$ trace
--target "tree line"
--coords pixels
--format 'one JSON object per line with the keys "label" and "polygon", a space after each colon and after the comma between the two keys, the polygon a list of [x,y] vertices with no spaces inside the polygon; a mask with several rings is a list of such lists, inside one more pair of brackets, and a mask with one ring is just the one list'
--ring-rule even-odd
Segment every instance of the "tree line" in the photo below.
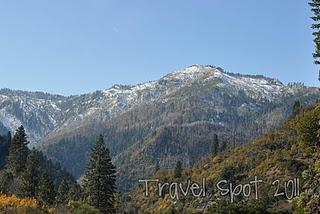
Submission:
{"label": "tree line", "polygon": [[[92,148],[90,158],[84,175],[80,182],[76,182],[73,177],[58,164],[52,161],[47,159],[43,153],[34,148],[29,150],[28,145],[27,136],[23,126],[19,126],[12,138],[10,132],[5,136],[0,136],[0,193],[10,196],[14,195],[20,198],[35,198],[41,206],[45,206],[64,213],[76,213],[82,209],[82,212],[99,213],[107,214],[108,213],[114,213],[116,208],[115,206],[117,199],[115,182],[116,180],[116,170],[111,161],[109,151],[105,143],[102,135],[100,135],[96,143]],[[79,210],[69,211],[67,205],[71,203],[77,204]]]}

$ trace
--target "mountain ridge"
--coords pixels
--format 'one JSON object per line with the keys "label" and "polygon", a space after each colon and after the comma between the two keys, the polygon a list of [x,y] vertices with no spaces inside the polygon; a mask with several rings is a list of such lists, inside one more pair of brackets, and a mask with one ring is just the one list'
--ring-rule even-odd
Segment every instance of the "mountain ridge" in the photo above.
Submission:
{"label": "mountain ridge", "polygon": [[[320,99],[318,88],[305,86],[297,83],[285,85],[278,80],[258,75],[246,75],[229,73],[218,67],[193,65],[185,69],[168,74],[158,80],[131,86],[117,84],[110,88],[76,96],[67,97],[42,93],[27,93],[4,90],[0,91],[0,121],[10,130],[14,129],[21,124],[25,126],[33,146],[37,146],[49,157],[58,162],[77,178],[81,177],[84,169],[90,148],[96,140],[97,136],[102,133],[105,137],[107,145],[119,171],[118,188],[122,191],[129,191],[143,175],[152,175],[154,167],[158,164],[162,167],[171,168],[175,166],[165,157],[174,157],[175,161],[180,160],[184,166],[189,166],[206,156],[210,154],[210,140],[215,133],[231,147],[248,142],[256,137],[279,127],[292,112],[292,105],[298,99],[302,106],[313,103]],[[141,171],[135,167],[133,163],[146,166],[146,170]],[[193,133],[194,138],[186,139],[183,133]],[[3,91],[13,93],[8,97]],[[163,151],[167,156],[158,153]],[[166,150],[160,148],[165,146]]]}
{"label": "mountain ridge", "polygon": [[[313,103],[320,98],[318,88],[309,88],[301,84],[283,85],[280,81],[259,76],[230,74],[208,67],[193,66],[180,72],[171,73],[157,81],[138,86],[134,89],[148,88],[155,89],[159,99],[154,98],[150,90],[142,90],[139,98],[143,97],[148,101],[133,105],[112,117],[104,118],[100,117],[100,121],[90,121],[75,128],[62,129],[44,139],[41,149],[50,157],[59,162],[77,177],[82,175],[90,146],[98,134],[103,134],[119,173],[118,185],[119,191],[126,191],[134,186],[139,178],[152,174],[157,164],[161,167],[171,168],[175,165],[166,157],[174,157],[174,161],[181,160],[184,166],[188,166],[210,154],[210,142],[212,137],[215,133],[231,147],[251,141],[256,137],[279,127],[286,118],[291,115],[293,103],[299,99],[302,105]],[[132,88],[123,87],[120,92],[110,88],[106,93],[122,95],[126,93],[139,97]],[[193,134],[194,138],[184,139],[185,130]],[[186,124],[202,124],[196,125],[186,128]],[[144,170],[135,166],[146,166]],[[160,134],[155,137],[157,130]],[[168,148],[163,151],[160,147]],[[203,153],[202,147],[206,148]],[[164,157],[161,152],[166,154]]]}
{"label": "mountain ridge", "polygon": [[[94,92],[77,95],[66,96],[36,91],[37,92],[31,92],[19,90],[6,89],[0,89],[0,107],[2,110],[0,113],[0,119],[9,130],[13,131],[17,125],[24,124],[29,132],[31,143],[39,143],[43,137],[56,130],[61,126],[64,127],[80,120],[82,116],[89,116],[103,107],[100,106],[113,101],[115,106],[110,105],[102,110],[104,114],[103,117],[109,117],[114,113],[118,113],[122,111],[126,104],[131,105],[140,104],[144,102],[151,102],[155,99],[160,98],[153,94],[157,83],[164,84],[168,81],[172,83],[169,87],[172,87],[173,91],[180,87],[191,83],[195,79],[204,77],[210,73],[209,78],[218,73],[230,76],[257,78],[265,79],[272,82],[276,82],[276,84],[285,87],[280,81],[259,75],[251,75],[233,74],[229,72],[225,72],[222,68],[213,66],[192,65],[183,70],[176,71],[168,74],[158,80],[143,83],[135,85],[128,85],[114,84],[111,88],[100,90]],[[36,109],[44,106],[47,112],[50,112],[54,115],[45,115],[44,122],[39,121],[41,125],[47,126],[45,130],[37,131],[29,131],[27,118],[22,118],[22,115],[16,116],[10,111],[2,111],[6,106],[6,98],[9,97],[15,99],[12,107],[17,107],[22,111],[29,106],[22,104],[28,99],[34,101],[30,105],[35,105],[40,102],[39,106],[29,108]],[[137,97],[133,101],[134,96],[140,96],[134,93],[140,93],[144,90],[152,90],[149,94],[149,99],[141,100]],[[92,100],[97,101],[91,105],[87,103],[86,110],[80,110],[71,105],[83,105]],[[118,96],[116,101],[112,100],[113,96]],[[107,99],[103,102],[99,103],[99,99]],[[156,91],[166,90],[159,87]],[[121,99],[127,99],[126,102],[121,102]],[[165,95],[170,94],[170,91],[166,91]],[[6,118],[12,118],[8,122]],[[41,127],[38,124],[37,129]],[[43,114],[46,112],[40,112]],[[158,95],[162,96],[163,94]]]}

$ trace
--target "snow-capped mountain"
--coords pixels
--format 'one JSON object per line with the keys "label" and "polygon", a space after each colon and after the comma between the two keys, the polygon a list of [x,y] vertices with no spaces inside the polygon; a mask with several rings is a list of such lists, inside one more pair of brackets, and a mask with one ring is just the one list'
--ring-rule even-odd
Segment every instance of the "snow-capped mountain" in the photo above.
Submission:
{"label": "snow-capped mountain", "polygon": [[309,88],[298,84],[285,85],[277,80],[260,76],[244,75],[228,73],[219,67],[194,65],[183,70],[171,73],[158,80],[132,86],[115,85],[111,88],[77,96],[72,96],[68,97],[38,92],[28,92],[5,89],[0,90],[0,122],[12,132],[21,124],[25,126],[29,137],[29,141],[33,144],[39,143],[45,136],[52,135],[66,128],[71,129],[82,126],[83,124],[107,120],[138,106],[154,103],[159,101],[164,102],[181,89],[192,86],[196,83],[197,85],[212,83],[215,88],[236,95],[242,92],[252,99],[251,104],[243,102],[252,109],[256,105],[252,101],[277,103],[282,101],[286,97],[293,96],[297,94],[313,95],[317,95],[318,91],[316,88]]}
{"label": "snow-capped mountain", "polygon": [[227,142],[228,146],[235,146],[249,141],[280,126],[291,113],[293,103],[298,99],[303,106],[320,100],[319,88],[307,87],[302,84],[293,83],[286,85],[277,80],[259,75],[246,75],[230,73],[218,67],[210,66],[193,65],[185,69],[168,74],[158,80],[131,86],[115,85],[109,89],[99,90],[92,93],[68,97],[38,92],[28,92],[5,89],[0,90],[0,131],[7,129],[13,131],[22,124],[26,129],[31,145],[36,145],[50,158],[58,162],[78,179],[83,173],[90,149],[99,134],[103,134],[118,171],[118,188],[122,191],[126,191],[134,187],[134,180],[146,175],[152,175],[152,169],[157,165],[166,168],[172,168],[177,160],[183,160],[184,166],[189,166],[209,154],[213,135],[217,134],[222,141]]}

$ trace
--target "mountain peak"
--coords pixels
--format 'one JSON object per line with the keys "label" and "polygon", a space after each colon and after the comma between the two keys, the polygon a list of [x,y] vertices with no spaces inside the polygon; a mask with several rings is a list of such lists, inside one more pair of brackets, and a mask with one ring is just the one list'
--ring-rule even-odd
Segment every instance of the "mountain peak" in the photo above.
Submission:
{"label": "mountain peak", "polygon": [[199,70],[208,69],[214,69],[218,68],[218,67],[211,65],[207,65],[196,64],[186,67],[185,71],[186,70],[190,70],[195,69]]}
{"label": "mountain peak", "polygon": [[121,90],[122,89],[126,90],[131,88],[133,86],[127,85],[119,84],[115,84],[110,88],[114,89],[118,89]]}
{"label": "mountain peak", "polygon": [[[258,75],[251,75],[237,74],[226,72],[222,68],[210,65],[192,65],[184,69],[167,74],[167,75],[157,80],[135,85],[127,85],[115,84],[111,88],[77,96],[66,97],[39,92],[30,92],[6,89],[0,89],[0,122],[9,129],[14,131],[17,126],[23,124],[27,131],[31,142],[38,142],[45,136],[52,132],[57,132],[65,127],[76,127],[80,124],[86,123],[98,120],[104,120],[109,119],[133,108],[137,108],[141,105],[163,102],[170,98],[174,98],[177,94],[182,93],[186,94],[193,90],[197,94],[203,93],[205,97],[220,96],[220,92],[231,97],[236,97],[244,93],[247,99],[256,102],[267,100],[270,102],[277,102],[286,96],[292,96],[298,92],[307,91],[308,87],[304,88],[293,85],[285,86],[278,80]],[[313,94],[314,89],[309,89],[308,93]],[[200,89],[206,89],[201,93]]]}

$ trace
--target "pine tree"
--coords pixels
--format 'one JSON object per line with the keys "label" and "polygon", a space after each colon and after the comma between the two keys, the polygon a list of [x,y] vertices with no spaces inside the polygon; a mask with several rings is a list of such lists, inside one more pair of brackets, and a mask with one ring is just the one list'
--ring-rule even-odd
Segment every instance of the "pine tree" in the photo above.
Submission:
{"label": "pine tree", "polygon": [[44,173],[41,178],[37,189],[37,196],[38,200],[45,204],[49,205],[53,204],[54,198],[55,198],[54,185],[47,173]]}
{"label": "pine tree", "polygon": [[6,170],[1,170],[0,173],[0,192],[6,194],[13,194],[14,184],[13,179],[14,181],[14,179],[11,173]]}
{"label": "pine tree", "polygon": [[70,188],[68,192],[68,200],[71,200],[76,201],[80,200],[81,196],[81,186],[75,182],[76,183],[71,184]]}
{"label": "pine tree", "polygon": [[160,169],[159,163],[157,161],[155,168],[155,173],[157,173]]}
{"label": "pine tree", "polygon": [[[311,7],[311,11],[313,12],[314,16],[310,18],[312,18],[314,22],[312,25],[312,29],[314,29],[313,35],[314,37],[315,50],[313,54],[315,64],[318,65],[320,64],[320,29],[320,0],[310,0],[312,1],[308,3]],[[319,73],[319,81],[320,79],[320,71]]]}
{"label": "pine tree", "polygon": [[181,161],[178,161],[175,168],[174,173],[174,177],[177,178],[181,178],[182,174],[182,165]]}
{"label": "pine tree", "polygon": [[292,115],[295,116],[299,114],[301,110],[301,105],[299,101],[297,100],[296,100],[293,105]]}
{"label": "pine tree", "polygon": [[9,143],[10,144],[11,144],[12,136],[11,137],[11,132],[9,130],[7,133],[7,140]]}
{"label": "pine tree", "polygon": [[22,174],[22,185],[20,188],[21,195],[24,197],[35,197],[36,195],[36,190],[38,185],[39,175],[39,167],[38,152],[34,149],[33,149],[27,158],[26,167]]}
{"label": "pine tree", "polygon": [[59,205],[60,204],[65,204],[68,198],[69,187],[65,179],[63,179],[60,183],[55,199],[55,204]]}
{"label": "pine tree", "polygon": [[218,154],[219,144],[218,136],[215,134],[214,135],[212,149],[212,153],[213,155],[217,155]]}
{"label": "pine tree", "polygon": [[227,142],[225,141],[223,141],[221,145],[220,151],[222,152],[223,151],[227,149]]}
{"label": "pine tree", "polygon": [[9,131],[6,137],[2,136],[0,136],[0,170],[1,170],[5,167],[6,163],[6,158],[9,152],[9,148],[11,143],[11,134]]}
{"label": "pine tree", "polygon": [[100,212],[104,214],[109,213],[114,213],[114,196],[116,187],[115,186],[115,168],[112,163],[110,158],[109,151],[105,143],[102,135],[100,135],[97,142],[92,149],[91,154],[87,167],[84,178],[84,189],[87,201],[92,206],[100,210]]}
{"label": "pine tree", "polygon": [[12,140],[9,151],[9,156],[8,154],[6,168],[15,176],[19,175],[24,169],[25,163],[26,163],[29,150],[27,146],[28,143],[26,134],[23,126],[21,125],[16,131],[16,132]]}

